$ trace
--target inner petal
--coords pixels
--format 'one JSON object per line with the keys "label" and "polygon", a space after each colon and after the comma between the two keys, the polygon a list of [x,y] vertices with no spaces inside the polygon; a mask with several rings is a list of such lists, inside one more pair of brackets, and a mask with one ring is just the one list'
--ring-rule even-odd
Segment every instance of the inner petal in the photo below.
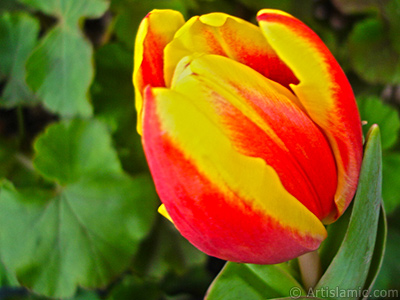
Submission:
{"label": "inner petal", "polygon": [[189,64],[186,58],[177,67],[182,73],[176,72],[172,89],[184,94],[194,102],[208,101],[213,112],[203,112],[208,116],[215,116],[215,120],[230,138],[237,151],[247,156],[261,158],[276,171],[286,190],[303,204],[321,220],[328,216],[334,205],[334,194],[336,189],[337,179],[336,167],[330,147],[325,137],[320,130],[298,106],[290,98],[294,96],[285,88],[262,76],[250,68],[224,57],[213,55],[207,55],[194,59]]}
{"label": "inner petal", "polygon": [[170,86],[175,68],[179,61],[184,57],[195,53],[212,54],[228,57],[246,65],[268,78],[279,83],[284,86],[289,88],[289,85],[299,83],[297,79],[292,72],[279,58],[269,44],[258,27],[246,21],[221,13],[213,13],[207,15],[193,17],[177,32],[174,38],[166,47],[164,51],[164,75],[167,87]]}

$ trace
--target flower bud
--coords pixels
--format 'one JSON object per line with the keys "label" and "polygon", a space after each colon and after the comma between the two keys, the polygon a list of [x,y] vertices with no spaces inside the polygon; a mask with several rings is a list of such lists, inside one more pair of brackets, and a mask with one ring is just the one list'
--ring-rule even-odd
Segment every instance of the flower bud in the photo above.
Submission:
{"label": "flower bud", "polygon": [[180,13],[169,10],[154,10],[147,15],[140,25],[135,47],[134,81],[138,116],[138,130],[141,134],[146,157],[159,195],[163,203],[160,210],[192,244],[209,255],[236,262],[267,264],[283,262],[318,248],[327,235],[324,225],[333,222],[342,214],[353,198],[357,185],[362,156],[361,124],[352,89],[344,73],[328,49],[313,31],[297,19],[284,12],[266,9],[258,12],[259,27],[240,19],[220,13],[197,16],[185,22]]}

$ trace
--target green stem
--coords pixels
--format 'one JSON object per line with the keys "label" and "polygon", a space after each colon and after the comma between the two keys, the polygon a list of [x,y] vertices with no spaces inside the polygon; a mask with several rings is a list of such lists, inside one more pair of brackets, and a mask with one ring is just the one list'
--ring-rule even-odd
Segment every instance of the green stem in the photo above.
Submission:
{"label": "green stem", "polygon": [[31,171],[35,171],[35,169],[31,160],[23,154],[19,153],[16,153],[14,157],[15,157],[16,161],[18,162],[24,167],[28,170]]}
{"label": "green stem", "polygon": [[307,291],[311,288],[311,289],[315,287],[322,275],[322,271],[320,259],[317,249],[316,251],[310,252],[298,257],[299,266],[303,283]]}

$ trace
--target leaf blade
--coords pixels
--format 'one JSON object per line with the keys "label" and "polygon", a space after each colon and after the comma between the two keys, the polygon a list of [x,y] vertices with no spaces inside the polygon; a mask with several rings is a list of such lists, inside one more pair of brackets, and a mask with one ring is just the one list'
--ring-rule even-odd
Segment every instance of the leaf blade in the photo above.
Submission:
{"label": "leaf blade", "polygon": [[[376,239],[381,200],[382,171],[381,164],[381,154],[380,135],[378,126],[373,126],[370,130],[366,146],[360,177],[359,185],[354,202],[353,209],[348,229],[341,246],[329,267],[316,286],[316,296],[320,295],[327,289],[334,289],[338,287],[342,290],[355,290],[363,288],[368,275]],[[339,299],[341,295],[330,295],[329,299]],[[356,295],[351,295],[350,299],[357,299]]]}

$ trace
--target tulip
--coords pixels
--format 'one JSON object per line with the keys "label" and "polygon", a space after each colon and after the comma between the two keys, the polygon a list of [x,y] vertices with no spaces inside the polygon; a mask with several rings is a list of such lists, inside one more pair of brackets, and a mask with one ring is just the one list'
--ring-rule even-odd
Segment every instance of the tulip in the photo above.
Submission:
{"label": "tulip", "polygon": [[278,10],[264,9],[257,14],[259,27],[238,18],[221,13],[196,16],[185,22],[181,14],[171,10],[154,10],[145,17],[139,28],[135,44],[134,81],[139,130],[145,153],[162,205],[159,209],[192,244],[209,255],[230,261],[263,264],[280,263],[317,249],[327,235],[324,225],[334,222],[347,208],[356,190],[362,157],[362,136],[360,119],[351,87],[344,73],[328,49],[313,31],[293,16]]}

